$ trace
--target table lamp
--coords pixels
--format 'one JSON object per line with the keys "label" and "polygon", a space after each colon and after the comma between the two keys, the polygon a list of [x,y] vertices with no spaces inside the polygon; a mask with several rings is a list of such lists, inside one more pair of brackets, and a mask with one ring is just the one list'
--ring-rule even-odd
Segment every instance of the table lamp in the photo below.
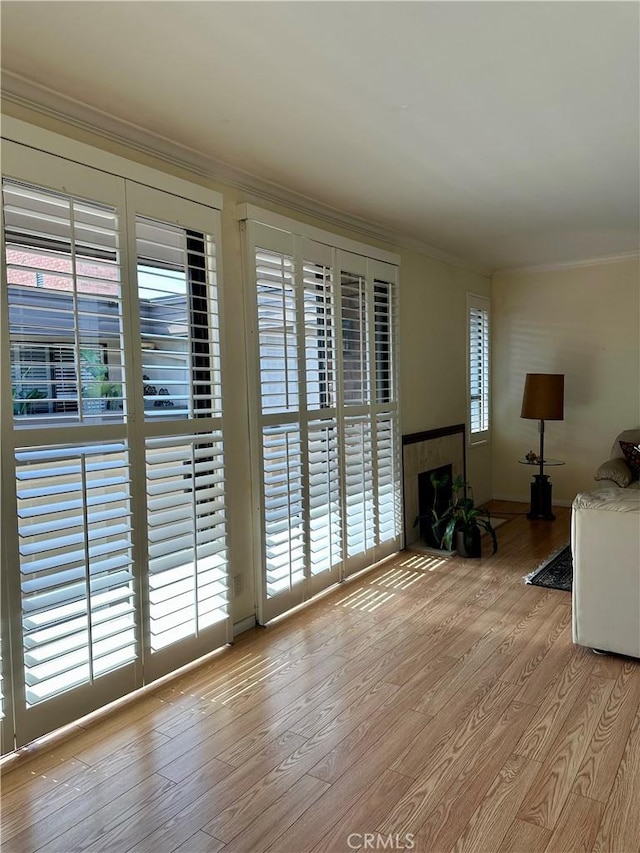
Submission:
{"label": "table lamp", "polygon": [[564,384],[564,374],[554,374],[528,373],[526,377],[521,415],[522,418],[539,420],[540,449],[539,454],[539,471],[531,485],[531,508],[527,518],[534,519],[553,520],[551,495],[552,485],[548,476],[544,474],[544,420],[563,420]]}

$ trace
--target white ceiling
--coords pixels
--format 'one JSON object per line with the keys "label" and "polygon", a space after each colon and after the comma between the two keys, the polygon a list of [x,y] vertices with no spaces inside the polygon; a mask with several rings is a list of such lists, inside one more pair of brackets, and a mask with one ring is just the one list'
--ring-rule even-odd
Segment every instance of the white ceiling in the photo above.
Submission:
{"label": "white ceiling", "polygon": [[1,3],[3,84],[7,96],[26,91],[43,103],[61,93],[74,101],[55,101],[70,115],[91,107],[85,118],[193,163],[218,161],[245,173],[240,182],[250,186],[251,176],[490,269],[569,262],[637,251],[640,227],[640,116],[639,3],[626,2],[12,2]]}

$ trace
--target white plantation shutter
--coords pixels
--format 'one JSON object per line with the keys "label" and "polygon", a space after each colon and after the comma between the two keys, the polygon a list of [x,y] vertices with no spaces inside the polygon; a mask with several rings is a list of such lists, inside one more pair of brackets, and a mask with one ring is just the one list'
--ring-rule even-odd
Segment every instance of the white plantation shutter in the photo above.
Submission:
{"label": "white plantation shutter", "polygon": [[377,484],[377,543],[393,542],[399,535],[402,518],[401,470],[400,463],[399,439],[396,415],[392,412],[384,412],[377,415],[376,420]]}
{"label": "white plantation shutter", "polygon": [[395,355],[393,343],[397,335],[397,313],[395,309],[395,290],[393,283],[374,279],[374,319],[375,341],[376,395],[376,404],[388,404],[394,401],[396,396]]}
{"label": "white plantation shutter", "polygon": [[76,445],[19,450],[16,454],[17,502],[26,695],[27,708],[134,661],[136,653],[132,559],[129,454],[125,444],[106,444],[96,446]]}
{"label": "white plantation shutter", "polygon": [[291,592],[295,586],[304,580],[303,507],[302,500],[302,452],[299,428],[294,425],[283,426],[264,427],[263,434],[264,506],[264,523],[267,596],[272,597],[282,592]]}
{"label": "white plantation shutter", "polygon": [[[215,245],[212,239],[199,232],[138,216],[136,220],[136,241],[138,264],[138,290],[140,313],[145,410],[145,419],[152,420],[181,417],[221,416],[221,389],[219,321],[215,280]],[[206,342],[206,352],[201,346]]]}
{"label": "white plantation shutter", "polygon": [[469,407],[469,430],[471,443],[487,440],[490,423],[490,301],[486,298],[468,294],[468,301],[469,381],[468,389]]}
{"label": "white plantation shutter", "polygon": [[375,543],[375,512],[372,433],[370,418],[345,417],[344,428],[345,483],[346,506],[345,523],[346,552],[349,558],[361,558],[353,563],[351,571],[361,567],[372,561],[373,555],[370,553]]}
{"label": "white plantation shutter", "polygon": [[308,470],[309,492],[308,513],[309,535],[309,563],[312,576],[320,575],[340,565],[342,558],[342,524],[338,426],[335,420],[310,421],[308,432]]}
{"label": "white plantation shutter", "polygon": [[147,492],[148,526],[150,644],[152,654],[186,637],[198,637],[203,630],[219,623],[224,626],[228,612],[228,591],[223,459],[221,431],[204,436],[181,436],[147,440]]}
{"label": "white plantation shutter", "polygon": [[255,485],[261,517],[261,542],[256,556],[262,568],[261,622],[269,620],[324,588],[399,548],[401,517],[397,413],[396,344],[396,266],[333,247],[327,234],[320,243],[295,231],[297,224],[276,216],[277,228],[250,220],[247,226],[247,246],[253,277],[253,293],[249,307],[255,323],[255,346],[249,351],[250,363],[255,364],[253,422],[263,441],[254,450],[258,463]]}
{"label": "white plantation shutter", "polygon": [[144,419],[138,430],[144,436],[146,527],[145,548],[147,565],[143,637],[146,674],[154,679],[229,641],[231,634],[222,421],[220,302],[217,278],[216,241],[210,210],[193,203],[174,199],[151,189],[137,185],[128,188],[128,203],[135,213],[138,327],[141,344],[141,373]]}
{"label": "white plantation shutter", "polygon": [[[11,647],[11,660],[0,660],[0,715],[3,751],[20,746],[115,699],[227,642],[230,636],[222,420],[220,316],[215,247],[220,218],[211,208],[10,143],[3,192],[2,382],[5,398],[11,389],[14,406],[2,408],[2,512],[13,513],[16,524],[3,524],[3,565],[10,602],[2,601],[2,653]],[[46,188],[27,181],[41,179]],[[7,684],[13,692],[6,703]]]}
{"label": "white plantation shutter", "polygon": [[[31,422],[51,423],[50,415],[60,411],[57,401],[59,389],[67,403],[63,409],[68,421],[92,423],[123,419],[123,405],[107,407],[103,393],[107,380],[112,385],[109,399],[123,401],[122,295],[118,213],[110,206],[44,190],[6,179],[3,186],[7,278],[14,400],[23,402],[14,406],[15,414]],[[53,350],[59,354],[57,360],[70,365],[65,376],[51,369]],[[80,375],[88,381],[80,385],[75,378]],[[39,392],[35,398],[27,397],[30,390]],[[18,345],[25,340],[34,345],[27,347]]]}
{"label": "white plantation shutter", "polygon": [[292,259],[283,254],[259,250],[256,255],[257,299],[260,370],[261,406],[263,413],[288,412],[297,411],[299,404],[297,329],[296,318],[297,313]]}
{"label": "white plantation shutter", "polygon": [[341,279],[342,355],[342,387],[343,399],[346,406],[362,404],[368,404],[370,400],[370,366],[368,305],[366,281],[365,276],[343,271]]}
{"label": "white plantation shutter", "polygon": [[331,266],[307,262],[303,264],[305,361],[306,365],[306,409],[334,408],[337,402],[335,290]]}

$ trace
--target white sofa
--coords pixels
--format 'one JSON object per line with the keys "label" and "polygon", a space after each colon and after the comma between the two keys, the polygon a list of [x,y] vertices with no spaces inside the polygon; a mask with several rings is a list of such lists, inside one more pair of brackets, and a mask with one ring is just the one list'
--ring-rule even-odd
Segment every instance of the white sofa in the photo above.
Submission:
{"label": "white sofa", "polygon": [[640,489],[624,488],[611,484],[589,493],[579,494],[573,501],[571,539],[573,562],[573,639],[575,643],[596,649],[640,658]]}

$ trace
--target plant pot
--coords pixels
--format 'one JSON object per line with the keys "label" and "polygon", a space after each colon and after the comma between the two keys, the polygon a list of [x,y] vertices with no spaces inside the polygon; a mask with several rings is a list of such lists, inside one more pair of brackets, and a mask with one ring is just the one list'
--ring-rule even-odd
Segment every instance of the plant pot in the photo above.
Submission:
{"label": "plant pot", "polygon": [[481,558],[481,531],[479,527],[475,525],[464,529],[457,529],[454,534],[454,546],[457,554],[462,557],[471,558]]}

